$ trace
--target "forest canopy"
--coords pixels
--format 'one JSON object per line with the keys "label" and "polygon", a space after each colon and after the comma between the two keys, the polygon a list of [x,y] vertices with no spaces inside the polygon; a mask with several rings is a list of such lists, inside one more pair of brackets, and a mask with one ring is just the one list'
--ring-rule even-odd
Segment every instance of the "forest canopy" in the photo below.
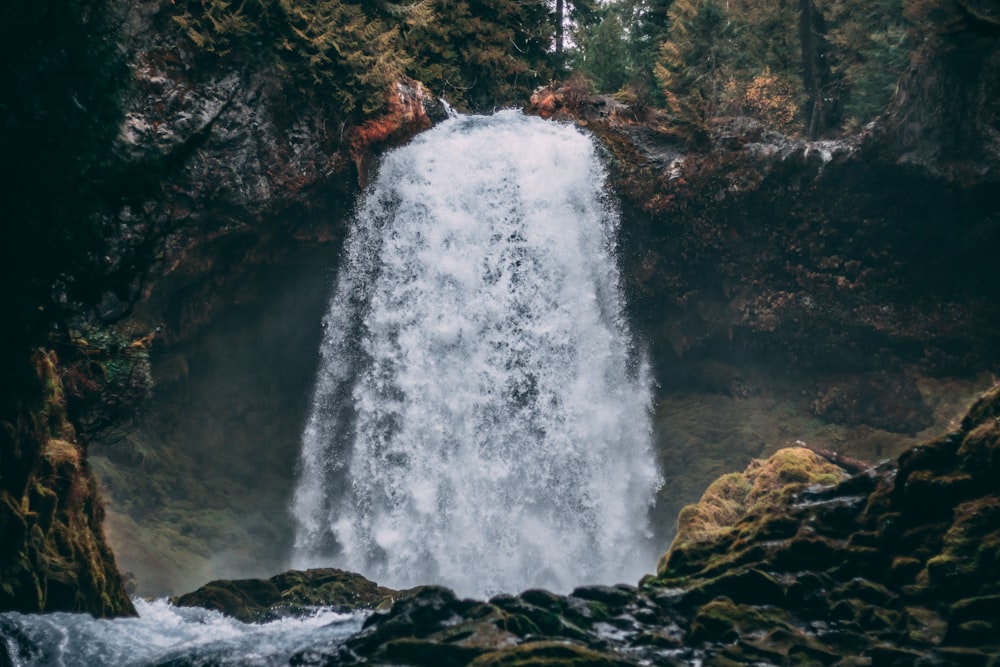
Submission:
{"label": "forest canopy", "polygon": [[752,115],[776,130],[815,138],[852,130],[870,121],[886,107],[911,48],[902,0],[769,0],[751,3],[747,0],[497,0],[419,0],[396,2],[385,0],[178,0],[171,6],[174,20],[198,48],[221,57],[262,45],[297,80],[303,92],[328,97],[343,114],[378,112],[390,81],[404,73],[461,109],[481,111],[523,103],[534,87],[580,73],[595,93],[616,94],[643,107],[664,107],[683,122],[702,122],[718,116]]}
{"label": "forest canopy", "polygon": [[908,62],[912,45],[902,0],[768,0],[759,3],[742,0],[613,0],[602,5],[598,21],[576,31],[577,64],[601,93],[614,93],[630,87],[640,90],[684,120],[702,122],[712,117],[745,115],[755,117],[776,130],[817,138],[855,129],[875,118],[888,104],[897,81]]}

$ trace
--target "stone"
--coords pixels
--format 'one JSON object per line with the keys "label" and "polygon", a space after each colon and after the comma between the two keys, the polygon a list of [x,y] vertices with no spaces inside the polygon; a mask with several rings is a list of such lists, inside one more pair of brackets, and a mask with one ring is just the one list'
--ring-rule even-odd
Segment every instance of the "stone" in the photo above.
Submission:
{"label": "stone", "polygon": [[357,574],[331,568],[322,568],[303,571],[290,570],[267,579],[219,580],[210,582],[195,591],[172,599],[174,605],[212,609],[245,622],[265,622],[284,616],[296,616],[311,613],[317,606],[331,606],[347,610],[384,608],[407,593],[384,588]]}

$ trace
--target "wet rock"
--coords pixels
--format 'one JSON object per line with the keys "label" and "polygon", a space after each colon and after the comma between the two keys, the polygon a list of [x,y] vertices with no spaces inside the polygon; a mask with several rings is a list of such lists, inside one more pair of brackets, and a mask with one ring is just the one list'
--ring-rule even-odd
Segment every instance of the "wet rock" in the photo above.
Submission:
{"label": "wet rock", "polygon": [[96,479],[86,459],[86,448],[70,420],[64,369],[56,352],[39,349],[32,356],[36,385],[27,384],[28,394],[0,430],[0,459],[4,470],[0,478],[0,611],[14,610],[29,613],[64,611],[89,613],[98,617],[132,616],[136,614],[103,532],[104,508]]}
{"label": "wet rock", "polygon": [[470,663],[470,667],[628,667],[638,664],[619,656],[595,651],[576,644],[560,642],[531,642],[515,647],[482,655]]}
{"label": "wet rock", "polygon": [[825,383],[818,391],[812,405],[813,413],[828,421],[854,425],[865,424],[891,432],[915,434],[931,425],[932,421],[929,409],[912,379],[900,375],[880,372],[852,376]]}
{"label": "wet rock", "polygon": [[220,580],[210,582],[197,590],[174,599],[173,603],[178,606],[212,609],[245,622],[266,622],[285,616],[293,616],[311,613],[317,606],[330,606],[351,610],[387,607],[407,593],[384,588],[357,574],[331,568],[300,571],[288,571],[268,579]]}

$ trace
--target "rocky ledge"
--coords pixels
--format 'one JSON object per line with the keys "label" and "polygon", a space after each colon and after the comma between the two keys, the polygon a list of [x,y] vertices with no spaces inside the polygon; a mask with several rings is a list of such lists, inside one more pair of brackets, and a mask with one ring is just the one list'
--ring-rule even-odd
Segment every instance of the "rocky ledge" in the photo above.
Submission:
{"label": "rocky ledge", "polygon": [[290,570],[267,579],[220,580],[212,581],[193,592],[171,599],[175,605],[185,607],[200,607],[215,610],[245,622],[265,622],[288,616],[301,616],[313,613],[317,607],[336,607],[345,611],[361,609],[388,609],[394,601],[408,593],[382,587],[358,574],[330,568],[322,568],[303,571]]}
{"label": "rocky ledge", "polygon": [[[680,513],[678,535],[656,571],[637,586],[584,586],[563,597],[540,589],[495,597],[487,602],[458,599],[449,589],[427,586],[409,591],[387,611],[371,614],[362,630],[342,645],[313,647],[292,659],[298,665],[358,664],[514,666],[596,665],[955,665],[984,666],[1000,664],[1000,389],[996,387],[978,400],[954,432],[906,451],[897,461],[870,466],[823,451],[791,447],[712,483],[699,502]],[[279,598],[308,580],[361,583],[336,570],[288,573],[259,584]],[[245,583],[214,583],[207,588],[249,590]],[[221,595],[203,592],[187,601],[202,604]],[[363,588],[375,592],[369,604],[384,593],[368,581]]]}

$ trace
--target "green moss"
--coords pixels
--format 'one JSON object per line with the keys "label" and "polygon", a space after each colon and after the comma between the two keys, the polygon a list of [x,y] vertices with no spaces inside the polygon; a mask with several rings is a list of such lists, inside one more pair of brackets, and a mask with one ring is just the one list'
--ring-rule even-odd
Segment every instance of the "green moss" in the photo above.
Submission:
{"label": "green moss", "polygon": [[634,663],[609,653],[600,652],[578,645],[565,642],[539,641],[484,654],[469,663],[469,667],[624,667],[633,665]]}
{"label": "green moss", "polygon": [[5,548],[0,553],[0,575],[9,584],[0,591],[0,608],[33,612],[44,611],[86,611],[99,616],[134,613],[117,573],[112,555],[103,540],[103,510],[92,474],[82,458],[82,452],[66,414],[58,361],[53,353],[40,350],[34,356],[40,396],[29,417],[20,419],[14,432],[17,448],[28,465],[23,487],[3,489],[0,511],[0,524],[4,529]]}
{"label": "green moss", "polygon": [[667,578],[688,572],[685,564],[700,560],[705,570],[714,570],[741,557],[733,547],[738,544],[749,543],[763,535],[793,534],[799,522],[785,516],[790,500],[807,485],[832,485],[845,479],[847,473],[804,447],[781,449],[766,460],[754,460],[743,473],[730,473],[722,476],[709,486],[698,503],[684,508],[678,519],[678,531],[670,548],[658,561],[657,577]]}
{"label": "green moss", "polygon": [[727,597],[720,597],[700,607],[696,613],[690,627],[688,639],[691,643],[712,642],[727,642],[738,636],[765,630],[771,630],[779,626],[787,624],[787,613],[773,608],[763,608],[737,604]]}

